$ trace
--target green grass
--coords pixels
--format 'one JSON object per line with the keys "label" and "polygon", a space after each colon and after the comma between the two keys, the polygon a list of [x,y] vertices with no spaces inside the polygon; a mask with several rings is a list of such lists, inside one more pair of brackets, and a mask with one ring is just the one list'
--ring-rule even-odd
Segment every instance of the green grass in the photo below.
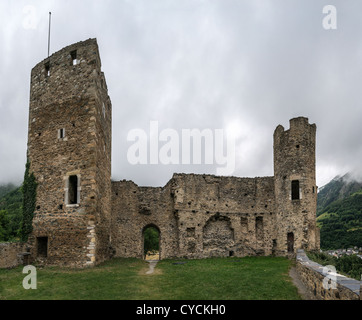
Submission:
{"label": "green grass", "polygon": [[0,270],[0,299],[19,300],[100,300],[104,299],[111,300],[240,300],[296,300],[300,299],[296,288],[287,274],[293,262],[285,258],[275,257],[246,257],[244,258],[215,258],[199,260],[184,260],[185,264],[174,265],[175,260],[163,260],[158,263],[153,274],[147,276],[148,263],[144,261],[135,259],[115,259],[93,268],[77,270],[54,267],[42,268],[37,268],[37,290],[25,290],[22,286],[23,279],[26,275],[22,273],[22,267],[9,270]]}

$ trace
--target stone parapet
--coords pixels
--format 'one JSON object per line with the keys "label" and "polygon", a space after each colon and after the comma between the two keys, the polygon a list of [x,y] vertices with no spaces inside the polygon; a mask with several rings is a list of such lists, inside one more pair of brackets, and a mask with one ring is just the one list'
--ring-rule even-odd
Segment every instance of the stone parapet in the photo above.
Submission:
{"label": "stone parapet", "polygon": [[324,300],[360,300],[361,294],[361,282],[333,272],[328,266],[323,266],[309,259],[303,250],[298,250],[296,258],[296,269],[302,281],[311,291],[317,299]]}

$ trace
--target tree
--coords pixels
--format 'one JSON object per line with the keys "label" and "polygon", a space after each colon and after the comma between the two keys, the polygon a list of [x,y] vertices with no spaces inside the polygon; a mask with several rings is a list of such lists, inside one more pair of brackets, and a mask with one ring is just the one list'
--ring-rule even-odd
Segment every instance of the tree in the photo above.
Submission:
{"label": "tree", "polygon": [[9,221],[8,214],[6,210],[0,210],[0,242],[8,241],[9,235]]}
{"label": "tree", "polygon": [[36,204],[36,195],[37,183],[34,174],[30,172],[30,164],[29,159],[26,164],[26,168],[24,176],[24,181],[22,187],[23,198],[22,215],[22,220],[20,232],[21,241],[26,242],[30,233],[32,232],[32,222]]}
{"label": "tree", "polygon": [[157,251],[159,250],[159,231],[154,227],[148,227],[144,232],[144,254],[146,255],[148,252]]}

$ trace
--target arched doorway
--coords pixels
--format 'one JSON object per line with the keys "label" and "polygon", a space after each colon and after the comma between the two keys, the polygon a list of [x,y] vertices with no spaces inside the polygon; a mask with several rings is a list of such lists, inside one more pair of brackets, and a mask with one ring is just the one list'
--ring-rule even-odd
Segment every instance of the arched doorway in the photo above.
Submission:
{"label": "arched doorway", "polygon": [[143,228],[142,236],[143,240],[143,256],[145,260],[160,260],[161,258],[161,247],[160,245],[161,235],[160,231],[158,227],[152,224],[150,224]]}
{"label": "arched doorway", "polygon": [[206,223],[203,229],[203,246],[204,254],[211,256],[231,256],[235,254],[231,248],[234,246],[234,231],[231,225],[230,218],[216,214],[209,219]]}

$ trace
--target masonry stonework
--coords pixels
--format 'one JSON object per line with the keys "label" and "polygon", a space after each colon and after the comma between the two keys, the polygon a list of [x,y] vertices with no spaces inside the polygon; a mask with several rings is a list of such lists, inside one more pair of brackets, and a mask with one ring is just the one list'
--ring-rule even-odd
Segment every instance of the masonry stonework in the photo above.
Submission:
{"label": "masonry stonework", "polygon": [[17,242],[12,242],[14,243],[0,243],[0,269],[3,268],[13,268],[23,263],[24,261],[24,255],[26,255],[26,244]]}
{"label": "masonry stonework", "polygon": [[290,129],[286,130],[279,125],[274,132],[274,177],[245,178],[189,174],[175,174],[164,187],[141,187],[130,181],[111,182],[111,138],[112,108],[101,64],[97,43],[94,38],[68,46],[54,54],[34,67],[31,74],[31,85],[28,142],[28,159],[38,182],[37,207],[33,222],[33,231],[29,240],[32,258],[49,265],[92,266],[112,257],[143,257],[143,230],[152,225],[160,231],[160,258],[203,258],[217,256],[276,255],[294,255],[297,249],[319,250],[319,230],[316,226],[315,144],[316,126],[308,123],[308,119],[301,117],[290,120]]}
{"label": "masonry stonework", "polygon": [[[108,95],[104,75],[101,71],[101,64],[96,41],[91,39],[63,49],[34,67],[31,73],[31,84],[28,139],[28,157],[31,163],[31,169],[38,180],[37,205],[33,223],[34,232],[29,240],[33,247],[32,256],[47,260],[48,264],[92,265],[96,261],[101,262],[109,257],[109,235],[111,207],[111,103]],[[47,250],[39,255],[39,246],[46,246]],[[77,57],[75,62],[72,55]]]}

